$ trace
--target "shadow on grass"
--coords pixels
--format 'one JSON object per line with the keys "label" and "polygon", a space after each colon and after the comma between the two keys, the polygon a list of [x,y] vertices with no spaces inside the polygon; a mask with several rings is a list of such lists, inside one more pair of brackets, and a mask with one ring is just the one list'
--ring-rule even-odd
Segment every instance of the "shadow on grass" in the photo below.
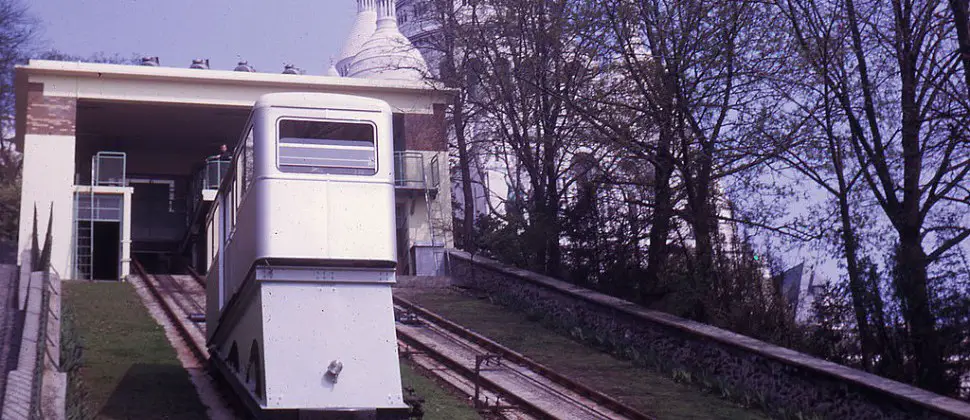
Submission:
{"label": "shadow on grass", "polygon": [[139,363],[131,365],[98,414],[97,418],[110,419],[206,419],[205,408],[200,402],[186,372],[181,366],[169,364],[145,364]]}

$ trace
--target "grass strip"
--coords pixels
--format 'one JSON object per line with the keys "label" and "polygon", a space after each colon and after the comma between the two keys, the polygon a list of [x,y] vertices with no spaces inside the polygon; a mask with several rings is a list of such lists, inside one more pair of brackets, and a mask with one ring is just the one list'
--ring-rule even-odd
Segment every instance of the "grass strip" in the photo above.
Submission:
{"label": "grass strip", "polygon": [[70,320],[67,324],[67,340],[74,344],[65,349],[74,367],[69,370],[68,412],[72,411],[72,405],[80,405],[81,409],[74,409],[73,418],[126,419],[206,419],[206,409],[199,399],[187,373],[180,364],[161,326],[149,315],[130,283],[97,283],[64,281],[63,286],[63,311]]}
{"label": "grass strip", "polygon": [[544,326],[526,315],[466,294],[445,289],[400,289],[394,291],[409,300],[529,357],[587,386],[605,393],[645,413],[660,419],[766,419],[760,410],[748,409],[691,385],[680,383],[659,372],[639,367],[628,361],[622,360],[565,336]]}
{"label": "grass strip", "polygon": [[456,391],[452,390],[449,386],[430,377],[430,373],[424,372],[421,368],[406,360],[401,359],[401,373],[403,386],[413,388],[416,394],[424,399],[423,408],[425,413],[424,420],[478,420],[482,418],[472,407],[468,399],[462,396]]}

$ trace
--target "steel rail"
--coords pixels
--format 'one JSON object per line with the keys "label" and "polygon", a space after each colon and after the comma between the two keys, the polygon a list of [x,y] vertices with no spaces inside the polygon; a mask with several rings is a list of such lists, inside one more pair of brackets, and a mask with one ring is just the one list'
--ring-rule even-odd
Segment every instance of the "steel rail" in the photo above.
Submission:
{"label": "steel rail", "polygon": [[539,407],[525,399],[505,390],[502,386],[487,378],[476,374],[474,369],[464,365],[443,354],[434,348],[423,343],[405,334],[398,334],[398,340],[404,343],[408,346],[437,361],[458,374],[473,382],[477,380],[486,389],[497,395],[501,396],[507,401],[518,408],[526,411],[531,415],[544,419],[556,419],[547,414]]}
{"label": "steel rail", "polygon": [[200,302],[192,296],[190,290],[172,275],[162,274],[164,275],[154,275],[154,278],[157,282],[157,287],[166,291],[167,294],[172,297],[172,303],[187,316],[195,313],[205,312],[204,302]]}
{"label": "steel rail", "polygon": [[[511,408],[536,419],[558,419],[563,418],[542,405],[522,397],[518,393],[499,382],[483,375],[473,368],[465,364],[466,362],[448,355],[433,344],[426,343],[406,331],[398,330],[398,341],[417,352],[438,362],[446,369],[459,375],[485,390],[500,397],[512,406],[503,407],[507,410]],[[530,383],[536,391],[543,392],[553,395],[565,404],[569,404],[581,410],[596,413],[600,418],[614,420],[611,416],[601,412],[583,401],[553,388],[546,384],[518,370],[527,368],[522,365],[506,365],[508,374]],[[425,326],[431,328],[434,334],[474,353],[485,355],[483,348],[472,343],[465,341],[462,337],[428,322]],[[479,408],[488,409],[493,408],[487,405]]]}
{"label": "steel rail", "polygon": [[653,418],[603,393],[576,382],[533,360],[524,355],[476,333],[408,300],[395,296],[393,302],[403,308],[417,314],[422,318],[460,337],[476,344],[489,351],[500,355],[511,362],[524,366],[549,380],[570,390],[608,409],[633,420],[652,420]]}
{"label": "steel rail", "polygon": [[[532,375],[535,371],[524,365],[510,360],[506,360],[512,364],[506,365],[508,373],[522,380],[533,384],[536,390],[540,390],[553,395],[565,402],[605,418],[610,418],[610,414],[618,414],[601,404],[597,407],[591,406],[588,402],[590,400],[581,394],[571,395],[558,389],[554,385],[563,385],[553,382],[544,382],[536,378]],[[433,323],[429,323],[425,326],[430,330],[446,338],[450,339],[456,344],[474,353],[479,353],[482,347],[459,336],[440,326]],[[610,411],[612,413],[605,413],[599,410],[602,408]],[[574,390],[568,387],[563,387],[568,391],[575,393]],[[503,357],[499,354],[495,355],[499,357]],[[549,379],[543,376],[542,379]]]}
{"label": "steel rail", "polygon": [[206,288],[206,282],[205,277],[201,276],[196,270],[187,264],[186,263],[185,267],[191,277],[204,289]]}
{"label": "steel rail", "polygon": [[152,275],[147,274],[142,265],[137,260],[133,260],[132,264],[137,274],[142,280],[150,292],[158,302],[182,338],[186,343],[199,362],[204,365],[208,358],[208,353],[205,348],[200,348],[191,337],[191,334],[184,322],[181,322],[177,310],[163,297],[163,293],[151,279]]}
{"label": "steel rail", "polygon": [[[394,297],[395,303],[441,328],[492,352],[499,354],[508,361],[518,364],[533,371],[555,383],[625,417],[636,420],[651,420],[653,419],[603,394],[575,382],[520,354],[440,316],[420,306],[399,297]],[[499,384],[484,376],[476,375],[474,369],[460,364],[421,342],[410,337],[400,334],[398,338],[412,348],[416,349],[452,370],[473,381],[477,379],[483,387],[502,397],[508,402],[540,418],[555,418],[530,401],[506,390]],[[205,351],[197,348],[192,340],[188,338],[188,331],[184,323],[179,322],[177,313],[161,295],[155,284],[149,280],[139,264],[136,269],[145,280],[151,291],[162,304],[167,314],[177,326],[181,335],[189,342],[193,352],[199,355]],[[194,280],[204,287],[205,280],[193,269],[188,272]],[[206,361],[207,357],[199,360]]]}
{"label": "steel rail", "polygon": [[[133,260],[133,266],[137,274],[142,280],[151,294],[160,305],[168,318],[201,366],[212,366],[207,349],[200,348],[191,337],[190,328],[179,316],[175,308],[163,297],[163,293],[151,279],[156,276],[148,274],[137,260]],[[234,383],[222,375],[223,373],[214,368],[208,372],[217,386],[218,392],[220,387],[229,392],[219,392],[220,397],[237,416],[241,413],[246,413],[250,418],[257,419],[261,418],[261,413],[245,403],[244,399],[237,394],[238,390],[233,387]],[[193,271],[193,277],[198,276]]]}

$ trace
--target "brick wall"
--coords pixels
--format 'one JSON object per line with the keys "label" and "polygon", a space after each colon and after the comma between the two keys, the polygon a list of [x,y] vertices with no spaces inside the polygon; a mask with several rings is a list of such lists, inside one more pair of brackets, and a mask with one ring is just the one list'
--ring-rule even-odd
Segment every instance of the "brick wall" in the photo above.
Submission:
{"label": "brick wall", "polygon": [[37,83],[29,83],[27,91],[26,120],[26,134],[51,135],[75,135],[76,123],[76,98],[58,97],[49,97],[43,95],[43,84]]}
{"label": "brick wall", "polygon": [[447,145],[445,125],[445,106],[437,103],[434,107],[434,114],[403,114],[404,135],[406,140],[406,149],[418,151],[447,151]]}
{"label": "brick wall", "polygon": [[640,307],[634,304],[551,278],[508,266],[480,257],[471,258],[466,252],[451,251],[450,270],[456,284],[483,290],[503,305],[526,311],[547,323],[641,363],[655,366],[664,365],[702,377],[733,393],[757,396],[766,407],[781,407],[792,412],[838,419],[925,419],[970,418],[970,405],[916,388],[713,327]]}

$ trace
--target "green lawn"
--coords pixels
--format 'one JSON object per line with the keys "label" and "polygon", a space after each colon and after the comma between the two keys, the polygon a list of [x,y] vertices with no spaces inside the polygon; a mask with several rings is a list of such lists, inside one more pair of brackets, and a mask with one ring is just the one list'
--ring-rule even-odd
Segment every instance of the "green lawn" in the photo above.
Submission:
{"label": "green lawn", "polygon": [[[80,416],[104,419],[206,419],[205,408],[200,401],[186,371],[182,368],[162,329],[148,313],[132,287],[123,283],[64,282],[62,302],[64,317],[63,328],[74,330],[73,335],[82,347],[81,366],[72,374],[68,402],[77,407],[67,410]],[[482,418],[457,393],[424,376],[407,362],[402,360],[401,369],[403,385],[412,387],[425,401],[426,420],[461,420]],[[65,338],[69,341],[72,333],[65,331]]]}
{"label": "green lawn", "polygon": [[[65,324],[72,325],[83,349],[80,368],[74,374],[80,378],[72,378],[71,394],[67,399],[75,405],[80,394],[88,415],[103,419],[206,419],[205,408],[199,399],[186,371],[182,368],[162,329],[148,313],[132,287],[125,283],[64,282],[62,303],[65,316],[72,319]],[[79,382],[82,389],[72,385]]]}
{"label": "green lawn", "polygon": [[660,419],[761,419],[766,418],[760,411],[743,408],[733,403],[689,385],[681,384],[655,371],[634,366],[631,362],[620,360],[544,327],[522,314],[474,297],[448,290],[414,290],[398,289],[395,293],[525,355],[581,383],[612,396],[645,413]]}
{"label": "green lawn", "polygon": [[411,362],[401,360],[401,374],[404,387],[412,387],[418,395],[425,399],[423,406],[425,412],[424,420],[477,420],[482,418],[457,392],[453,392],[444,385],[434,380],[424,376],[425,372],[419,372],[419,367],[412,366]]}

